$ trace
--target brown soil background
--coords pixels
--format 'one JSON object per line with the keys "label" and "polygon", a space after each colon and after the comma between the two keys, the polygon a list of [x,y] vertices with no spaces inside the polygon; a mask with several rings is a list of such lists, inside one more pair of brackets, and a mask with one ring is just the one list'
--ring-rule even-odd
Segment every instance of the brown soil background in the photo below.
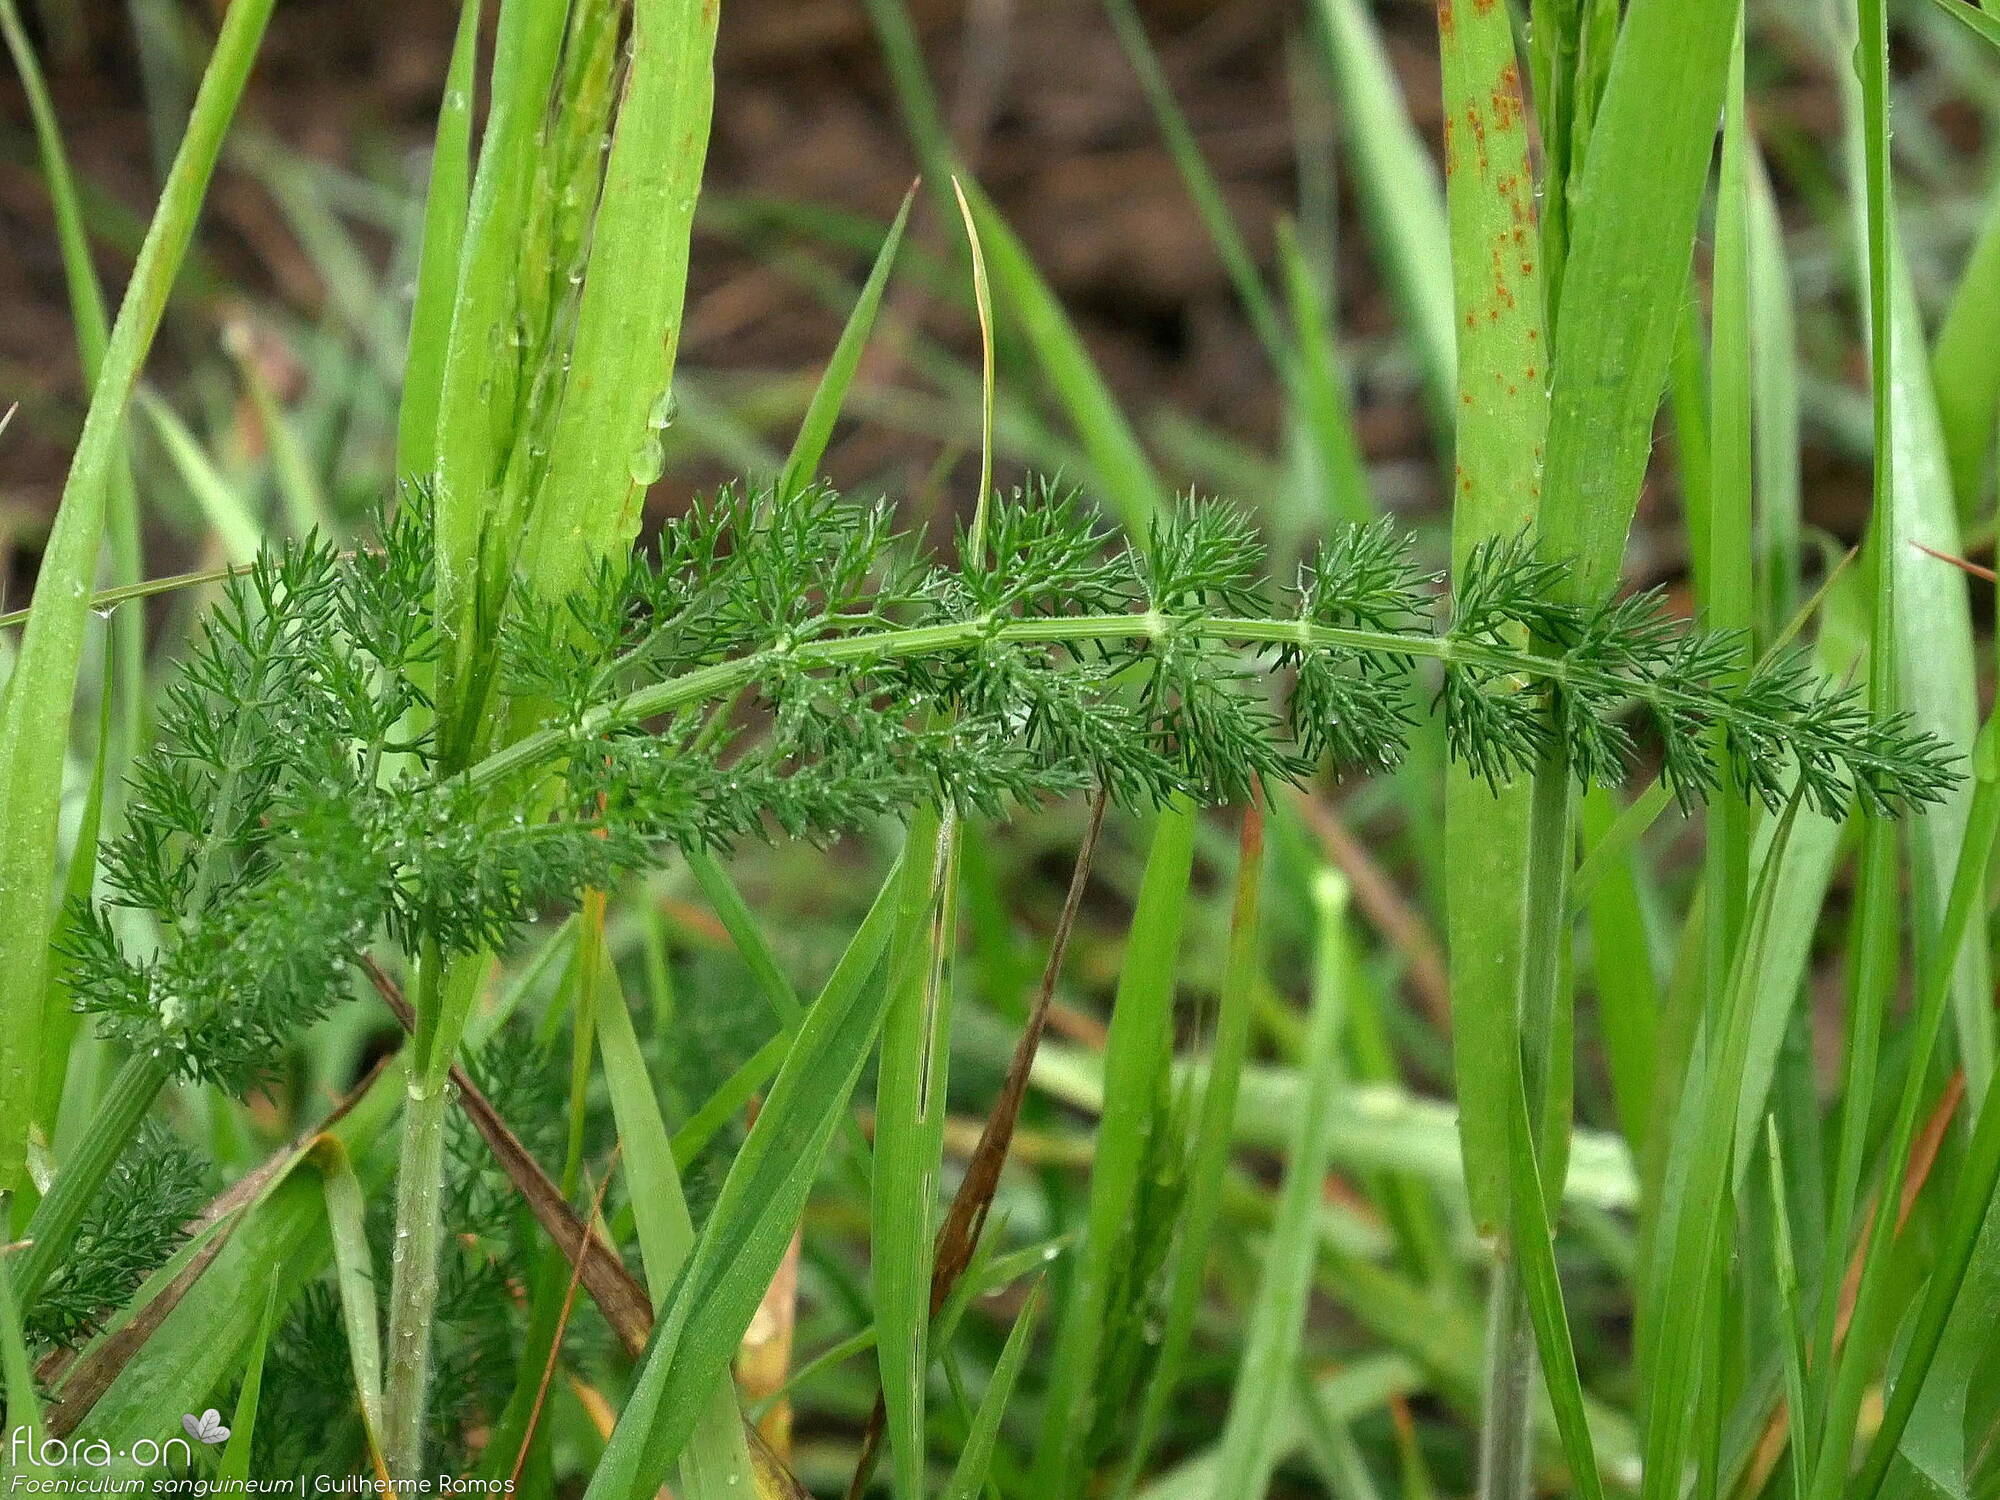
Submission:
{"label": "brown soil background", "polygon": [[[915,0],[928,59],[982,178],[1031,248],[1128,409],[1140,418],[1169,406],[1270,452],[1279,412],[1273,382],[1096,0]],[[709,192],[784,198],[887,219],[916,170],[861,0],[728,0],[723,9]],[[304,151],[379,177],[385,158],[411,172],[429,132],[455,8],[438,0],[282,0],[243,117]],[[10,541],[9,601],[23,594],[81,414],[81,393],[55,241],[17,84],[0,81],[0,395],[21,402],[22,418],[0,444],[0,533]],[[1266,253],[1275,221],[1297,204],[1300,165],[1286,54],[1299,51],[1305,8],[1272,0],[1152,0],[1141,8],[1177,92],[1253,246]],[[38,29],[70,148],[86,180],[138,215],[148,209],[153,179],[137,53],[125,5],[52,1],[65,26]],[[737,244],[704,232],[696,246],[683,365],[708,371],[777,374],[816,370],[838,334],[838,318]],[[231,307],[278,305],[309,316],[326,290],[259,186],[225,164],[200,233],[222,284],[196,288],[171,315],[153,369],[169,391],[176,366],[210,356]],[[1831,81],[1782,42],[1758,50],[1758,122],[1789,203],[1799,197],[1786,159],[1823,166],[1836,103]],[[1401,506],[1438,503],[1431,437],[1407,390],[1377,391],[1361,380],[1356,408],[1367,457]],[[1394,328],[1350,195],[1341,193],[1339,279],[1343,338],[1361,348]],[[844,433],[829,462],[836,478],[914,484],[936,464],[935,438],[864,428]],[[1408,100],[1426,130],[1436,122],[1435,22],[1422,0],[1377,0]],[[1807,464],[1811,515],[1849,535],[1865,513],[1865,475],[1852,456],[1812,435]],[[1926,101],[1926,127],[1955,159],[1938,164],[1942,180],[1975,184],[1980,116],[1965,102],[1941,94]],[[1659,523],[1664,484],[1649,506],[1661,545],[1636,549],[1640,573],[1671,576],[1676,544]],[[972,329],[932,306],[924,316],[949,342],[973,355]],[[1858,346],[1825,348],[1818,359],[1850,383],[1860,373]],[[163,572],[185,547],[153,528],[149,569]],[[107,253],[101,264],[114,287],[127,263]],[[200,0],[189,19],[212,28],[211,0]],[[676,472],[668,488],[714,476]]]}

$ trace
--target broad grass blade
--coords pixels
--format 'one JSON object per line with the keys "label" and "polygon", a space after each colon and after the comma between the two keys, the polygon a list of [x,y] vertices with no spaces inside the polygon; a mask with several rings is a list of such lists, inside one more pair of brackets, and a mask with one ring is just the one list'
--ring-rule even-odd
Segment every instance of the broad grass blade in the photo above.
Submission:
{"label": "broad grass blade", "polygon": [[712,58],[719,7],[707,0],[638,0],[633,9],[631,57],[595,224],[562,409],[551,440],[550,470],[530,521],[522,565],[537,587],[558,597],[581,583],[593,557],[617,554],[630,544],[639,524],[639,506],[656,465],[648,455],[668,414],[694,211],[707,146],[713,94]]}
{"label": "broad grass blade", "polygon": [[[1451,552],[1458,568],[1482,541],[1518,534],[1537,517],[1549,407],[1544,296],[1523,99],[1511,28],[1505,8],[1456,5],[1439,10],[1448,136],[1446,161],[1459,380]],[[1525,782],[1492,786],[1456,764],[1446,780],[1446,836],[1453,853],[1446,875],[1455,1065],[1466,1179],[1476,1224],[1483,1233],[1497,1233],[1506,1222],[1508,1115],[1504,1074],[1492,1061],[1513,1056],[1517,1048],[1528,853],[1529,790]]]}

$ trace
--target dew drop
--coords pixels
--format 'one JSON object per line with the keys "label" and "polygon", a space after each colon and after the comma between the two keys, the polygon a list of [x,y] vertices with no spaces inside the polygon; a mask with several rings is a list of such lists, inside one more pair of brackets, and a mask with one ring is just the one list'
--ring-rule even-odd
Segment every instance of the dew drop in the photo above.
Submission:
{"label": "dew drop", "polygon": [[634,452],[629,462],[629,471],[632,482],[642,487],[649,486],[658,480],[663,472],[665,459],[664,450],[657,433],[648,435]]}

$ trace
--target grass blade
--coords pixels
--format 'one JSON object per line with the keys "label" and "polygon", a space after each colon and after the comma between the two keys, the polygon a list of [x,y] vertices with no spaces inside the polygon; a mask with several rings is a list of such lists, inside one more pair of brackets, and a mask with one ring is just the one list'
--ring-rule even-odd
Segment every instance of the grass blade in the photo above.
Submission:
{"label": "grass blade", "polygon": [[[0,0],[0,29],[17,70],[32,119],[45,182],[49,193],[82,371],[92,389],[100,376],[111,335],[105,299],[93,262],[73,170],[38,59],[22,25],[16,0]],[[120,449],[107,472],[106,526],[116,585],[138,585],[143,573],[138,505],[128,454]],[[120,681],[120,765],[137,753],[145,709],[143,621],[129,611],[115,623],[116,671]]]}
{"label": "grass blade", "polygon": [[1131,926],[1128,953],[1114,1006],[1104,1064],[1104,1104],[1091,1176],[1086,1235],[1073,1270],[1054,1357],[1034,1475],[1036,1493],[1064,1498],[1079,1491],[1086,1461],[1085,1444],[1098,1416],[1097,1360],[1110,1312],[1107,1305],[1129,1231],[1148,1145],[1168,1088],[1176,962],[1192,864],[1196,816],[1190,807],[1174,805],[1158,815]]}
{"label": "grass blade", "polygon": [[[656,1313],[663,1304],[694,1241],[694,1231],[667,1129],[628,1008],[607,959],[600,972],[601,993],[595,997],[597,1043],[603,1055],[605,1079],[616,1119],[621,1150],[621,1166],[627,1180],[649,1293]],[[585,940],[602,941],[601,931]]]}
{"label": "grass blade", "polygon": [[814,392],[778,482],[777,499],[781,504],[803,492],[816,474],[865,349],[906,230],[917,191],[914,185],[905,197],[881,245],[869,275],[850,312],[830,360]]}
{"label": "grass blade", "polygon": [[1044,1284],[1037,1282],[1017,1316],[977,1409],[971,1429],[944,1492],[945,1500],[977,1500],[986,1482],[1002,1419],[1029,1350],[1042,1307]]}
{"label": "grass blade", "polygon": [[868,987],[878,950],[856,938],[806,1016],[653,1335],[637,1384],[586,1493],[594,1500],[640,1500],[656,1491],[687,1442],[708,1392],[722,1376],[790,1240],[818,1169],[879,1031],[889,998],[887,985]]}
{"label": "grass blade", "polygon": [[[1800,1306],[1796,1256],[1793,1242],[1783,1157],[1775,1115],[1767,1115],[1765,1136],[1771,1196],[1773,1266],[1778,1286],[1778,1313],[1781,1320],[1786,1400],[1792,1431],[1804,1434],[1817,1428],[1807,1405],[1806,1362],[1806,1327]],[[1792,1468],[1794,1500],[1805,1500],[1806,1477],[1802,1458],[1795,1458]]]}
{"label": "grass blade", "polygon": [[5,1412],[11,1458],[19,1439],[31,1455],[28,1467],[31,1472],[40,1468],[42,1408],[22,1326],[21,1309],[18,1305],[5,1253],[0,1253],[0,1377],[4,1377]]}
{"label": "grass blade", "polygon": [[1651,442],[1689,269],[1699,208],[1723,103],[1739,0],[1635,0],[1625,12],[1578,184],[1554,337],[1554,384],[1541,529],[1551,554],[1576,559],[1566,584],[1572,598],[1598,598],[1615,583]]}
{"label": "grass blade", "polygon": [[[1204,1081],[1157,1357],[1148,1382],[1120,1480],[1119,1494],[1129,1494],[1148,1458],[1160,1426],[1179,1387],[1208,1274],[1210,1245],[1221,1206],[1224,1183],[1234,1139],[1236,1108],[1242,1070],[1249,1051],[1251,1024],[1262,961],[1262,932],[1259,909],[1263,881],[1264,839],[1262,815],[1254,805],[1244,813],[1225,974],[1214,1025],[1207,1077]],[[1324,880],[1317,892],[1319,921],[1330,921],[1329,900],[1338,883]]]}
{"label": "grass blade", "polygon": [[1537,1158],[1524,1082],[1510,1090],[1513,1102],[1509,1156],[1515,1175],[1510,1199],[1517,1217],[1513,1241],[1521,1267],[1526,1300],[1535,1331],[1543,1374],[1575,1488],[1587,1500],[1602,1500],[1604,1492],[1587,1418],[1583,1390],[1569,1328],[1554,1250],[1554,1232],[1549,1220],[1546,1191]]}
{"label": "grass blade", "polygon": [[0,1193],[19,1186],[42,1065],[40,1017],[47,977],[57,816],[69,720],[113,471],[123,458],[120,429],[193,229],[222,141],[249,74],[273,0],[241,0],[227,12],[188,124],[116,319],[40,568],[35,597],[0,717],[0,906],[16,914],[0,935]]}
{"label": "grass blade", "polygon": [[382,1348],[377,1323],[378,1300],[374,1270],[365,1224],[365,1194],[344,1146],[329,1134],[316,1141],[308,1154],[319,1173],[352,1371],[371,1445],[378,1448],[382,1391]]}
{"label": "grass blade", "polygon": [[[446,743],[469,747],[481,713],[472,691],[482,644],[478,615],[497,609],[497,601],[483,598],[480,576],[488,523],[514,435],[510,428],[520,395],[516,270],[526,239],[539,138],[556,74],[567,6],[560,0],[503,0],[497,24],[487,112],[467,206],[448,338],[438,379],[434,507],[438,621],[446,646],[438,667],[438,716]],[[428,1055],[431,1024],[419,991],[420,1051]],[[434,1073],[443,1065],[423,1054],[419,1064]]]}
{"label": "grass blade", "polygon": [[478,44],[479,0],[461,0],[459,23],[448,65],[434,138],[397,428],[397,472],[405,478],[432,477],[438,463],[438,418],[467,221],[470,186],[470,143]]}
{"label": "grass blade", "polygon": [[263,1319],[246,1361],[243,1382],[229,1422],[230,1435],[218,1465],[216,1480],[219,1485],[241,1485],[247,1488],[267,1354],[277,1313],[276,1282],[267,1291]]}
{"label": "grass blade", "polygon": [[[1447,119],[1452,121],[1446,156],[1453,279],[1457,308],[1459,395],[1452,551],[1459,568],[1480,542],[1518,533],[1536,518],[1549,407],[1543,297],[1522,97],[1511,29],[1504,8],[1460,5],[1439,10]],[[1446,876],[1455,1055],[1467,1184],[1477,1225],[1491,1234],[1506,1222],[1506,1088],[1491,1059],[1514,1055],[1521,977],[1528,814],[1527,786],[1492,787],[1461,766],[1453,768],[1447,786],[1447,839],[1459,854]]]}
{"label": "grass blade", "polygon": [[1370,8],[1359,0],[1315,0],[1343,112],[1343,138],[1350,146],[1369,234],[1374,239],[1405,330],[1422,371],[1432,417],[1442,438],[1455,427],[1457,363],[1452,279],[1435,248],[1449,242],[1445,192],[1432,157],[1403,103],[1397,76]]}
{"label": "grass blade", "polygon": [[994,288],[1029,347],[1058,404],[1064,409],[1083,447],[1094,487],[1135,536],[1145,537],[1150,520],[1171,498],[1068,316],[1021,241],[957,160],[923,61],[921,46],[904,0],[866,0],[900,108],[934,192],[956,179],[966,199]]}
{"label": "grass blade", "polygon": [[891,998],[883,1026],[877,1086],[874,1170],[871,1192],[871,1268],[876,1335],[894,1492],[902,1500],[919,1500],[922,1494],[933,1243],[932,1221],[942,1150],[953,949],[956,941],[955,816],[926,810],[911,821],[889,967]]}
{"label": "grass blade", "polygon": [[1759,648],[1769,648],[1800,608],[1803,597],[1799,575],[1802,515],[1801,441],[1794,295],[1785,239],[1774,190],[1761,156],[1752,148],[1747,153],[1750,350],[1754,433],[1757,620]]}
{"label": "grass blade", "polygon": [[1287,1392],[1300,1357],[1311,1277],[1319,1246],[1318,1214],[1331,1152],[1331,1102],[1341,1083],[1340,1039],[1351,976],[1350,938],[1345,930],[1346,883],[1330,871],[1321,878],[1332,885],[1320,899],[1318,953],[1302,1068],[1304,1092],[1290,1147],[1275,1220],[1267,1243],[1261,1279],[1248,1316],[1242,1357],[1221,1441],[1216,1500],[1264,1493],[1280,1455],[1276,1431],[1277,1405]]}

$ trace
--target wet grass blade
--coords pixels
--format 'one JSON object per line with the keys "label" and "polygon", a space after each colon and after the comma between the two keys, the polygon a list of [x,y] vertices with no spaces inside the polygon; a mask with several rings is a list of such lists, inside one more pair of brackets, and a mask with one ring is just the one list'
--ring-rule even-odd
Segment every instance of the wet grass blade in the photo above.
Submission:
{"label": "wet grass blade", "polygon": [[63,494],[42,558],[35,596],[0,716],[0,905],[17,915],[0,934],[0,1193],[18,1187],[25,1159],[26,1135],[42,1070],[40,1018],[48,970],[58,809],[70,718],[113,472],[125,452],[119,434],[176,274],[185,256],[208,182],[253,63],[273,0],[242,0],[226,14],[187,127],[110,336]]}
{"label": "wet grass blade", "polygon": [[521,566],[539,589],[558,597],[581,584],[593,558],[622,553],[638,530],[640,502],[657,466],[650,453],[666,420],[681,322],[690,237],[709,131],[713,91],[712,57],[719,8],[709,0],[640,0],[634,5],[630,60],[597,213],[562,407],[551,440],[549,471],[531,518]]}

